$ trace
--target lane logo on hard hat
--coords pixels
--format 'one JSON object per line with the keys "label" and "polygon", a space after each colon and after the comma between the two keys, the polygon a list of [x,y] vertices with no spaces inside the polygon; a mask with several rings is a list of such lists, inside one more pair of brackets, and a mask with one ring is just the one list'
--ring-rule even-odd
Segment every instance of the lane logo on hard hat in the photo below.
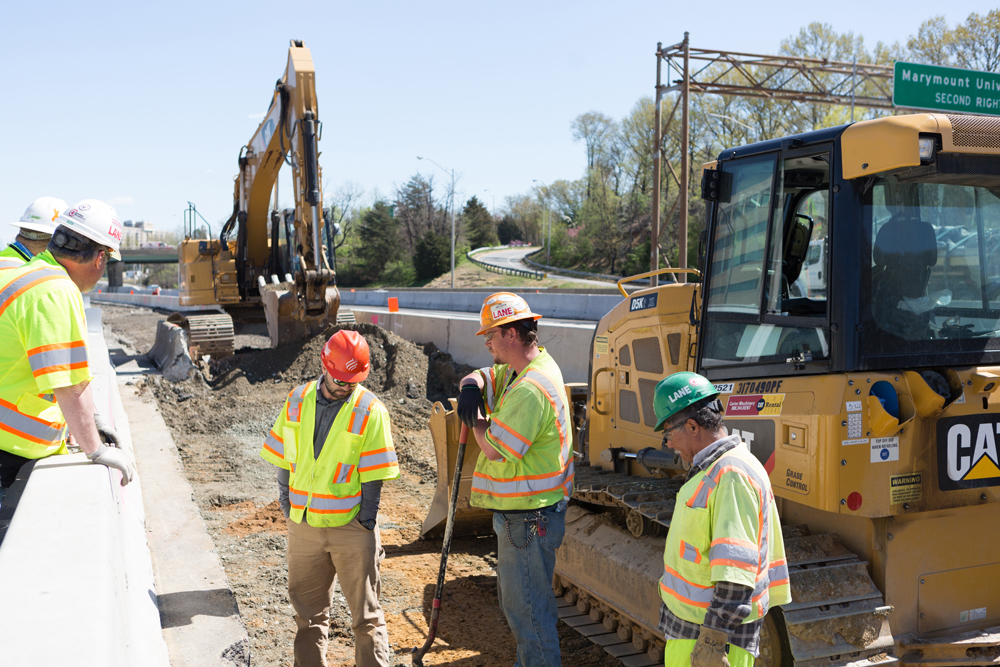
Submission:
{"label": "lane logo on hard hat", "polygon": [[352,371],[358,367],[358,363],[355,359],[351,358],[346,362],[345,367],[347,371]]}
{"label": "lane logo on hard hat", "polygon": [[993,486],[1000,486],[1000,460],[997,449],[997,436],[1000,425],[993,415],[970,415],[939,420],[937,427],[938,471],[939,488],[944,491]]}
{"label": "lane logo on hard hat", "polygon": [[83,203],[85,204],[80,204],[77,208],[81,211],[85,211],[90,210],[91,206],[88,204]]}
{"label": "lane logo on hard hat", "polygon": [[494,320],[497,320],[506,317],[512,316],[516,313],[513,305],[505,304],[501,304],[491,307],[491,315]]}

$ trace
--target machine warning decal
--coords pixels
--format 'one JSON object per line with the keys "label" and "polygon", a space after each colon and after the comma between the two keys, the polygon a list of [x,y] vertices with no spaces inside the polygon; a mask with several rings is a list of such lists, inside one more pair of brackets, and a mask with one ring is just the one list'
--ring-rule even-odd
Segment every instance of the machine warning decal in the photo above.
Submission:
{"label": "machine warning decal", "polygon": [[657,304],[657,294],[655,294],[639,297],[635,297],[631,299],[629,308],[631,312],[639,310],[655,308]]}
{"label": "machine warning decal", "polygon": [[785,473],[785,488],[794,492],[805,495],[809,493],[807,473],[796,471],[789,468]]}
{"label": "machine warning decal", "polygon": [[782,409],[784,394],[758,394],[754,395],[733,395],[729,397],[725,413],[726,417],[741,417],[774,416],[780,415]]}
{"label": "machine warning decal", "polygon": [[876,438],[871,439],[871,462],[874,463],[894,461],[899,461],[899,439],[897,435],[892,437]]}
{"label": "machine warning decal", "polygon": [[724,424],[729,434],[740,436],[750,451],[764,467],[769,476],[774,469],[775,465],[775,421],[754,419],[730,419],[727,413]]}
{"label": "machine warning decal", "polygon": [[595,342],[594,349],[595,353],[598,357],[602,354],[608,354],[608,336],[598,336],[595,338]]}
{"label": "machine warning decal", "polygon": [[853,412],[862,412],[862,401],[846,401],[846,411],[850,413]]}
{"label": "machine warning decal", "polygon": [[863,418],[862,413],[850,413],[847,420],[848,424],[848,433],[847,435],[848,439],[857,439],[862,437]]}
{"label": "machine warning decal", "polygon": [[856,445],[863,444],[869,444],[869,438],[858,438],[856,439],[842,440],[842,446]]}
{"label": "machine warning decal", "polygon": [[911,473],[902,475],[894,475],[890,477],[890,504],[897,504],[915,502],[920,502],[922,498],[922,473]]}
{"label": "machine warning decal", "polygon": [[944,491],[1000,485],[1000,470],[996,440],[1000,426],[995,415],[966,415],[959,417],[940,419],[937,426],[938,477],[940,490]]}
{"label": "machine warning decal", "polygon": [[980,608],[960,611],[959,615],[960,617],[960,622],[967,622],[987,619],[987,608],[985,607]]}
{"label": "machine warning decal", "polygon": [[779,391],[784,380],[768,380],[766,381],[751,381],[739,383],[735,393],[740,394],[752,394],[775,393]]}
{"label": "machine warning decal", "polygon": [[733,393],[734,387],[734,383],[721,383],[713,385],[715,390],[721,394]]}

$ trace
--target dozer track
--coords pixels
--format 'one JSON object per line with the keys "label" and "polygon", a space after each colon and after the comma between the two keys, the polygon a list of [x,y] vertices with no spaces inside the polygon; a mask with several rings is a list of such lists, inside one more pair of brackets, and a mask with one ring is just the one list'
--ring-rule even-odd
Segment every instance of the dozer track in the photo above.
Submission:
{"label": "dozer track", "polygon": [[[676,495],[684,481],[679,478],[647,478],[625,475],[593,466],[581,466],[576,469],[574,503],[568,510],[566,536],[557,556],[555,591],[560,597],[560,618],[631,667],[662,663],[664,641],[657,628],[659,603],[658,580],[662,571],[663,539],[670,524]],[[810,535],[806,526],[783,526],[793,601],[766,617],[761,640],[761,654],[754,664],[766,667],[792,665],[796,667],[889,665],[898,664],[887,619],[890,610],[868,573],[867,564],[846,548],[835,534]]]}

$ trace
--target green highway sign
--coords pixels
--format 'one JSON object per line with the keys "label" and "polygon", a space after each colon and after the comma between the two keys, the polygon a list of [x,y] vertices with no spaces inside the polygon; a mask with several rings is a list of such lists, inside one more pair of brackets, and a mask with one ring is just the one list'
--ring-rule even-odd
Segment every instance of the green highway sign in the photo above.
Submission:
{"label": "green highway sign", "polygon": [[893,104],[898,107],[908,107],[932,110],[966,113],[1000,115],[1000,74],[971,70],[896,61],[894,71]]}

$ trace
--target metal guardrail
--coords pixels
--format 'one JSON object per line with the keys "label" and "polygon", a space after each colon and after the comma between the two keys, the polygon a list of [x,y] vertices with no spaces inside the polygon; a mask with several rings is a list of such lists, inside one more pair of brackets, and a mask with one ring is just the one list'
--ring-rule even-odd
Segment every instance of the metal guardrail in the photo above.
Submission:
{"label": "metal guardrail", "polygon": [[[531,266],[543,269],[549,272],[560,274],[566,274],[591,279],[605,280],[617,283],[623,276],[618,276],[565,269],[541,264],[530,259],[530,256],[542,252],[541,249],[534,253],[530,253],[523,258],[524,262]],[[647,279],[631,281],[632,282],[648,285],[650,281]]]}
{"label": "metal guardrail", "polygon": [[483,262],[475,258],[474,254],[490,250],[504,249],[509,246],[501,246],[490,248],[480,248],[469,251],[466,255],[467,259],[475,265],[488,271],[506,275],[510,275],[540,280],[546,277],[545,273],[532,271],[527,271],[518,269],[503,267]]}

